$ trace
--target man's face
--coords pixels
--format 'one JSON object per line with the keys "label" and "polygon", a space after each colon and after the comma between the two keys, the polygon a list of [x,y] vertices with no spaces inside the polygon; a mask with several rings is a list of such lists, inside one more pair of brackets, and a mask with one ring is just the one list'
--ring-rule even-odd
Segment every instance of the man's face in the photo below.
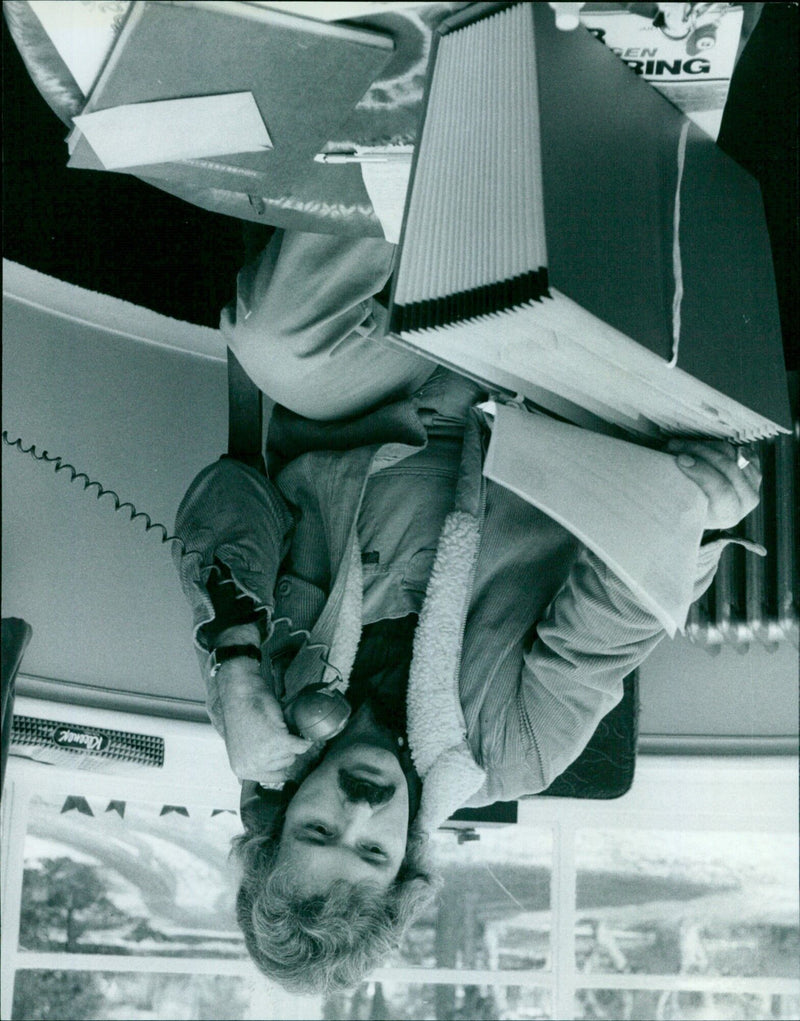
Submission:
{"label": "man's face", "polygon": [[395,754],[386,748],[356,741],[334,742],[323,760],[305,780],[291,800],[286,815],[277,862],[292,861],[305,894],[324,892],[337,878],[387,889],[396,877],[405,855],[409,812],[408,790],[405,777]]}

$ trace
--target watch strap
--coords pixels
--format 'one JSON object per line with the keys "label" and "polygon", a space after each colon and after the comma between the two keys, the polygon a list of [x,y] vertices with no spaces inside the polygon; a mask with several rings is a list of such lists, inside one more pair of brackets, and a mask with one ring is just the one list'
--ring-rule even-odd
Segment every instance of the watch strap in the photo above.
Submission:
{"label": "watch strap", "polygon": [[213,649],[210,656],[210,668],[211,676],[214,677],[224,663],[232,659],[242,657],[252,658],[261,664],[262,658],[261,650],[256,644],[232,644]]}

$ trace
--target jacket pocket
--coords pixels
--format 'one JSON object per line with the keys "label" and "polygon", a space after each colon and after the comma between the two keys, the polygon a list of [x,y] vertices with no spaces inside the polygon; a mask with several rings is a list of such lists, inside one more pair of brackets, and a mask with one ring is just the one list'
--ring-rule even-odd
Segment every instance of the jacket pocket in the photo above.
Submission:
{"label": "jacket pocket", "polygon": [[408,590],[424,594],[426,591],[436,553],[436,548],[418,550],[408,561],[402,579],[402,588]]}

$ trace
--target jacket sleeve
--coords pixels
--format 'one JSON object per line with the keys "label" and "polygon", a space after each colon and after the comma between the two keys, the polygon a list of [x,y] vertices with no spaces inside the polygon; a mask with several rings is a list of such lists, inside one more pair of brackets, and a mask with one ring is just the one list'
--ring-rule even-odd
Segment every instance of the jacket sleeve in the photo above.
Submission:
{"label": "jacket sleeve", "polygon": [[[576,759],[588,742],[601,719],[622,699],[624,678],[643,662],[665,635],[656,617],[639,605],[630,591],[597,556],[584,548],[568,577],[537,628],[533,643],[524,653],[516,703],[517,715],[514,725],[525,753],[526,766],[523,787],[515,796],[542,791]],[[723,549],[732,539],[717,539],[700,547],[697,563],[694,599],[698,599],[711,583]]]}
{"label": "jacket sleeve", "polygon": [[177,511],[175,531],[181,542],[172,549],[182,588],[192,611],[194,640],[199,649],[205,649],[200,628],[214,619],[214,609],[205,584],[217,559],[228,567],[238,589],[252,599],[257,609],[265,609],[270,616],[274,603],[274,590],[279,567],[286,554],[293,520],[286,503],[273,483],[258,471],[239,461],[225,457],[201,471],[191,484]]}
{"label": "jacket sleeve", "polygon": [[192,614],[193,640],[198,653],[207,687],[209,714],[219,730],[218,696],[205,664],[208,656],[202,627],[214,620],[215,610],[206,587],[216,559],[227,567],[238,590],[252,600],[256,610],[265,610],[267,615],[267,638],[270,634],[276,580],[279,568],[288,550],[293,522],[288,506],[274,484],[258,471],[234,459],[224,457],[200,472],[191,484],[179,507],[176,518],[175,533],[181,541],[173,546],[173,556],[182,588]]}

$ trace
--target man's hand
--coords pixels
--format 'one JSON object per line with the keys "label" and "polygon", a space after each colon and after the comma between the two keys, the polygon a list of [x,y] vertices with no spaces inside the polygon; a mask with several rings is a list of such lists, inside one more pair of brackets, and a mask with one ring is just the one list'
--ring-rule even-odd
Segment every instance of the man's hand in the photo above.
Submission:
{"label": "man's hand", "polygon": [[741,455],[737,449],[727,442],[673,440],[668,443],[666,451],[676,456],[676,462],[686,476],[700,487],[708,499],[707,530],[722,530],[732,528],[756,507],[759,501],[759,489],[761,481],[760,467],[756,456],[749,453]]}
{"label": "man's hand", "polygon": [[296,758],[311,748],[312,742],[289,733],[280,706],[262,678],[258,664],[248,658],[236,658],[223,663],[217,675],[224,717],[226,748],[232,770],[240,780],[252,780],[267,786],[282,783],[286,777],[286,771]]}

